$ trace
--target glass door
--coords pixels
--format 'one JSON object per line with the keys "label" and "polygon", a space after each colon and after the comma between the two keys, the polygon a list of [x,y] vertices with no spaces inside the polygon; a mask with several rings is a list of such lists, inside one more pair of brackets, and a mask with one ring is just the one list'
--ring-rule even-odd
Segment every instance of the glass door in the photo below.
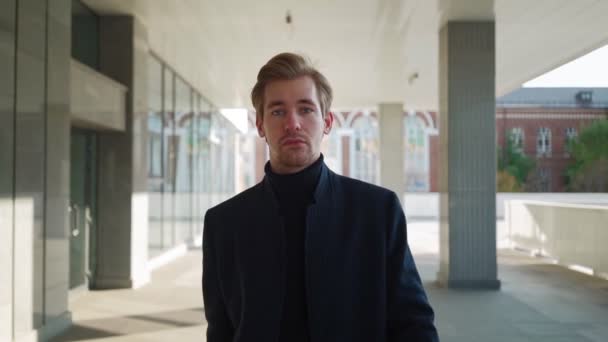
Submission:
{"label": "glass door", "polygon": [[95,262],[95,240],[96,232],[95,228],[96,200],[96,165],[97,153],[95,132],[73,129],[71,135],[71,155],[70,196],[69,214],[70,234],[70,289],[81,287],[88,287],[93,273]]}

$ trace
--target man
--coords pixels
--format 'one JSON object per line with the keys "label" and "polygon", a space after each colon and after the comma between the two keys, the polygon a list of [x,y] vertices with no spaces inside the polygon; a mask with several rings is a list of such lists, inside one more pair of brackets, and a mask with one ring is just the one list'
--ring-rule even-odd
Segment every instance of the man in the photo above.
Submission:
{"label": "man", "polygon": [[370,184],[337,175],[327,168],[320,153],[321,139],[332,130],[333,116],[329,111],[333,93],[325,77],[316,70],[302,56],[282,52],[261,68],[252,92],[252,101],[257,114],[256,124],[259,135],[265,139],[269,147],[270,160],[265,167],[265,177],[262,182],[208,211],[205,217],[203,244],[203,288],[208,342],[233,341],[327,342],[348,341],[376,342],[381,341],[439,341],[433,321],[433,312],[428,302],[407,243],[405,218],[397,197],[393,192]]}

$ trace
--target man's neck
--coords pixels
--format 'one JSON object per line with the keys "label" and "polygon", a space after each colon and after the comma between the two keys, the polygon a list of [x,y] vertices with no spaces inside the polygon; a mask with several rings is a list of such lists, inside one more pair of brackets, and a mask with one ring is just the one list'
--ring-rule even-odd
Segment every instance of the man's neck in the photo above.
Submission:
{"label": "man's neck", "polygon": [[323,161],[321,157],[319,159],[299,172],[288,174],[278,174],[270,169],[270,163],[267,164],[265,170],[273,190],[279,202],[279,206],[283,211],[287,208],[301,208],[312,202],[314,192],[317,186],[323,166]]}
{"label": "man's neck", "polygon": [[284,175],[295,174],[300,172],[308,168],[315,163],[321,158],[321,154],[319,154],[312,158],[310,162],[304,165],[292,166],[284,165],[276,160],[273,161],[273,157],[269,161],[270,170],[274,173],[280,175]]}

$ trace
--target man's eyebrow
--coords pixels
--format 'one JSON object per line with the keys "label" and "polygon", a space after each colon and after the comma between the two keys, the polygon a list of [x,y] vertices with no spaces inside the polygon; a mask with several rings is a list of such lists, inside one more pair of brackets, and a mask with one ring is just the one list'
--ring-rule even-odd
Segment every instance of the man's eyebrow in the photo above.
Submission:
{"label": "man's eyebrow", "polygon": [[[306,104],[311,105],[316,107],[316,103],[312,100],[307,98],[304,98],[297,101],[298,104]],[[268,103],[266,107],[269,108],[276,106],[280,106],[285,104],[285,102],[281,100],[276,100]]]}
{"label": "man's eyebrow", "polygon": [[268,108],[276,106],[284,105],[284,102],[280,100],[274,100],[276,101],[269,102],[266,107]]}
{"label": "man's eyebrow", "polygon": [[298,100],[299,105],[300,104],[302,103],[304,104],[308,104],[316,107],[316,103],[313,100],[305,98],[306,99],[302,99]]}

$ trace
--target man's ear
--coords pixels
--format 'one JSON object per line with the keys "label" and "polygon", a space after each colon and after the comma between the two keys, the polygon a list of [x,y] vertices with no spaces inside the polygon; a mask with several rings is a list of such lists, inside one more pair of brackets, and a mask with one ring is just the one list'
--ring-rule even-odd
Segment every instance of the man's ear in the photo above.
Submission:
{"label": "man's ear", "polygon": [[328,111],[325,115],[323,119],[324,123],[324,133],[328,135],[330,133],[333,123],[334,120],[333,113]]}
{"label": "man's ear", "polygon": [[265,136],[265,134],[263,126],[263,113],[262,115],[256,114],[256,125],[258,133],[258,135],[262,138],[266,137]]}

